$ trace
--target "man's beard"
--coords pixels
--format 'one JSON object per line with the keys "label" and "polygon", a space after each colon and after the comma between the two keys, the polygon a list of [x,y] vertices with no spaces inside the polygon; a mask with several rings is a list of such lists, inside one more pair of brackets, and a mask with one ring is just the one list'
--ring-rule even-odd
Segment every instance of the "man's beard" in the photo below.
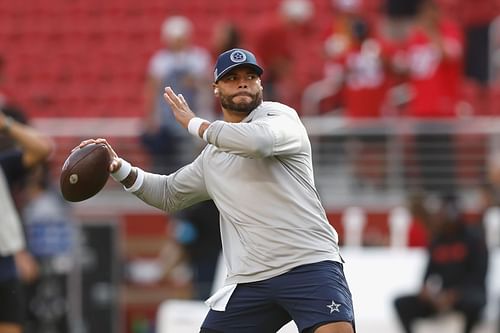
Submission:
{"label": "man's beard", "polygon": [[[263,102],[262,92],[260,91],[254,95],[247,93],[240,93],[228,96],[220,96],[220,102],[223,108],[236,112],[249,114],[253,110],[259,106]],[[253,99],[249,102],[243,102],[237,103],[233,102],[233,98],[237,96],[241,96],[242,95],[251,97]]]}

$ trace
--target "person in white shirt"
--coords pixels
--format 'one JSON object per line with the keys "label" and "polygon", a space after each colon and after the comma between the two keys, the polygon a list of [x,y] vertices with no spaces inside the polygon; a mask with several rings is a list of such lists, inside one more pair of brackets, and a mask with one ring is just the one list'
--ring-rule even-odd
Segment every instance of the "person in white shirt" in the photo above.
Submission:
{"label": "person in white shirt", "polygon": [[190,162],[199,151],[199,143],[185,131],[175,120],[169,106],[163,100],[163,87],[170,86],[178,92],[182,94],[191,105],[207,118],[213,118],[213,100],[210,89],[211,56],[208,50],[193,43],[193,38],[196,28],[192,21],[183,16],[174,15],[166,18],[162,24],[161,35],[162,47],[153,54],[148,63],[146,75],[144,102],[145,111],[144,128],[141,137],[141,141],[150,154],[152,171],[158,173],[169,173]]}
{"label": "person in white shirt", "polygon": [[53,149],[52,141],[47,137],[32,127],[23,124],[9,116],[5,115],[2,110],[13,111],[11,107],[3,106],[0,112],[0,142],[3,146],[0,150],[0,277],[0,333],[21,333],[24,321],[24,312],[22,292],[20,281],[31,281],[37,276],[37,267],[35,261],[25,247],[25,241],[20,218],[12,199],[10,191],[10,184],[26,175],[29,169],[35,165],[47,159]]}
{"label": "person in white shirt", "polygon": [[[177,94],[169,87],[165,88],[165,100],[170,106],[176,121],[193,135],[208,143],[198,157],[191,163],[168,175],[152,174],[133,166],[118,156],[108,143],[111,160],[110,169],[113,178],[123,184],[126,191],[131,192],[145,202],[168,213],[172,213],[202,201],[212,199],[220,212],[220,224],[224,259],[228,274],[224,286],[206,301],[211,308],[201,328],[202,333],[250,333],[275,332],[292,319],[303,333],[351,333],[355,331],[352,297],[343,272],[343,262],[339,250],[337,233],[328,221],[315,187],[310,143],[306,130],[294,109],[280,103],[263,101],[263,89],[260,78],[263,72],[252,53],[243,49],[232,49],[221,54],[216,62],[213,86],[214,94],[220,99],[224,119],[212,122],[196,117],[181,94]],[[78,147],[97,142],[107,143],[105,138],[84,140]]]}

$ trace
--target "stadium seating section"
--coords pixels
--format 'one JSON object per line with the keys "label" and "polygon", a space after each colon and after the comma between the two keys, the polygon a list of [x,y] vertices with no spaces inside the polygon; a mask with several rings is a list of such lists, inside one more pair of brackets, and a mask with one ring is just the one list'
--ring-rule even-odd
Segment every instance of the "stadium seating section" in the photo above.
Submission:
{"label": "stadium seating section", "polygon": [[[120,0],[101,1],[95,0],[56,0],[36,1],[0,1],[0,52],[6,59],[6,87],[11,97],[25,108],[31,117],[142,117],[141,99],[143,79],[148,58],[160,47],[159,32],[162,21],[169,15],[181,14],[190,17],[195,23],[195,43],[209,48],[213,24],[219,20],[234,21],[241,28],[245,40],[251,40],[255,27],[253,23],[259,17],[276,9],[280,0],[249,1],[217,0],[213,1],[197,0],[182,1],[170,0],[150,0],[146,1]],[[331,17],[330,1],[324,0],[314,0],[316,9],[314,24],[320,32],[328,24]],[[322,44],[318,41],[316,50],[305,47],[296,50],[302,58],[318,55]],[[297,74],[310,80],[310,66],[300,66]],[[369,11],[375,12],[379,0],[370,2]]]}
{"label": "stadium seating section", "polygon": [[[251,40],[257,18],[276,9],[280,0],[250,1],[216,0],[212,1],[196,0],[183,1],[169,0],[150,0],[146,1],[120,0],[101,1],[95,0],[55,0],[45,1],[36,0],[32,1],[0,1],[0,52],[6,59],[6,85],[10,96],[25,108],[31,117],[142,117],[142,86],[147,60],[160,45],[159,29],[164,18],[169,15],[180,14],[190,17],[195,23],[195,43],[209,48],[213,24],[222,19],[236,22],[241,29],[245,40]],[[320,63],[321,33],[306,44],[318,46],[297,48],[298,58],[307,60],[299,63],[296,81],[306,83],[318,78],[320,66],[314,66],[316,71],[311,73],[311,56],[319,58],[315,63]],[[315,5],[315,31],[324,31],[331,19],[332,12],[329,0],[312,0]],[[475,106],[485,99],[478,95],[476,86],[466,84],[463,96]],[[377,17],[382,0],[366,1],[365,16]],[[495,88],[488,98],[497,102],[500,98],[499,89]],[[491,114],[493,109],[483,106],[481,113]],[[453,13],[456,8],[449,6],[448,12]],[[440,1],[446,4],[450,1]]]}

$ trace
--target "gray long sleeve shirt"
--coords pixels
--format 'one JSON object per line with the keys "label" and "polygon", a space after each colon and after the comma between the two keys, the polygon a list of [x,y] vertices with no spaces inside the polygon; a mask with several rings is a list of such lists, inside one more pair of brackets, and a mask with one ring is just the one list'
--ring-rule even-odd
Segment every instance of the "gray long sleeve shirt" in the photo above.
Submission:
{"label": "gray long sleeve shirt", "polygon": [[213,199],[220,212],[220,224],[224,258],[228,274],[226,284],[254,282],[279,275],[297,266],[326,260],[341,261],[338,244],[338,235],[328,221],[314,184],[310,142],[306,131],[294,109],[279,103],[265,101],[238,124],[215,120],[207,129],[208,145],[192,163],[167,176],[145,173],[144,184],[134,194],[147,203],[170,213],[204,200]]}

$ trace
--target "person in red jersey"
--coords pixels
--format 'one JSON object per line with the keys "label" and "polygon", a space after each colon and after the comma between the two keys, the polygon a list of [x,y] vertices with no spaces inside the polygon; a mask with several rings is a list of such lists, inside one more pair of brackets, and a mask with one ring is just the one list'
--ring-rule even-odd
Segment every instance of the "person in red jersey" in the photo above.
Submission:
{"label": "person in red jersey", "polygon": [[462,81],[463,45],[463,38],[462,33],[458,25],[451,21],[443,19],[438,6],[434,0],[420,0],[416,24],[409,37],[407,50],[408,72],[413,96],[409,110],[408,115],[419,118],[432,118],[455,117],[457,104],[459,100],[459,93]]}
{"label": "person in red jersey", "polygon": [[[255,24],[255,33],[251,40],[257,55],[267,70],[263,77],[263,83],[266,88],[266,99],[274,100],[288,104],[294,107],[298,106],[302,87],[306,84],[298,71],[302,68],[301,59],[310,59],[303,56],[302,49],[313,50],[313,42],[312,19],[314,15],[314,7],[313,2],[304,0],[281,0],[277,12],[262,16]],[[295,77],[291,81],[290,77]]]}
{"label": "person in red jersey", "polygon": [[[384,128],[377,122],[380,118],[393,112],[393,102],[389,97],[390,88],[396,83],[396,79],[394,61],[396,50],[391,44],[380,35],[374,25],[360,15],[360,3],[356,2],[336,1],[336,8],[342,14],[335,20],[336,24],[324,42],[324,49],[329,61],[325,69],[325,84],[331,84],[331,90],[340,102],[342,115],[360,130],[361,135],[352,134],[350,143],[353,149],[350,149],[353,166],[354,180],[357,186],[380,189],[385,187],[385,147],[387,142]],[[304,105],[304,109],[309,106]]]}
{"label": "person in red jersey", "polygon": [[457,108],[459,104],[462,81],[463,41],[461,30],[454,22],[444,19],[437,4],[434,0],[419,0],[415,26],[409,37],[407,47],[407,66],[410,91],[410,103],[405,115],[419,120],[415,133],[415,160],[419,172],[416,186],[423,190],[436,193],[453,192],[455,188],[454,145],[453,129],[450,123],[442,120],[453,119],[458,115]]}

